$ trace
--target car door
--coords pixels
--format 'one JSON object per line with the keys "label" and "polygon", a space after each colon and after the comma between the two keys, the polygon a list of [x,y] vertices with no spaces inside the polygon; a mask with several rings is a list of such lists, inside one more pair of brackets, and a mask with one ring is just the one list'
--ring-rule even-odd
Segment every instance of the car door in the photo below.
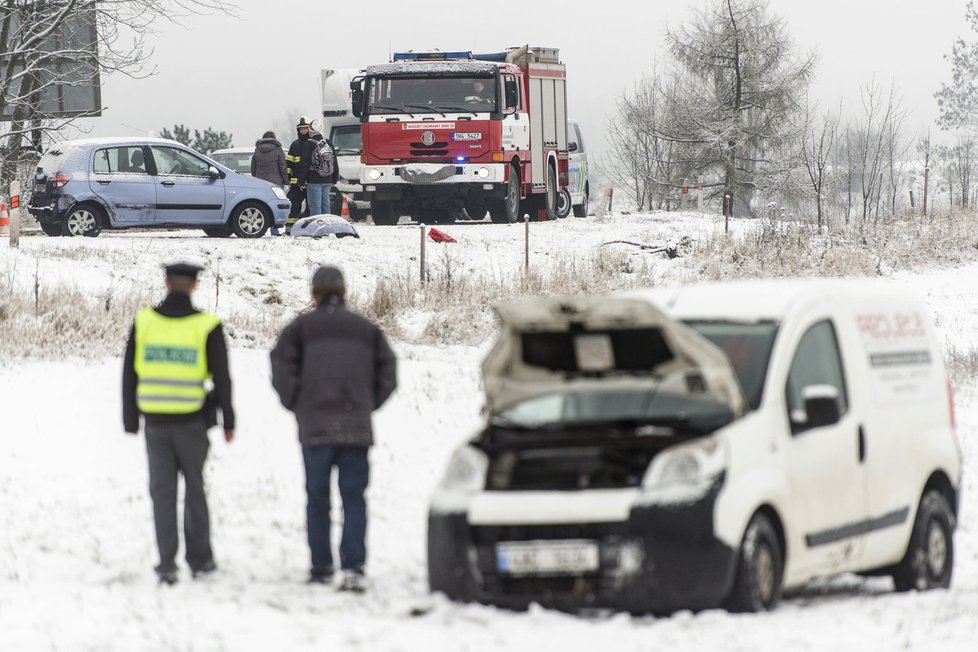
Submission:
{"label": "car door", "polygon": [[97,148],[93,153],[92,172],[89,182],[91,189],[104,203],[112,226],[135,226],[152,224],[155,220],[156,192],[156,181],[147,171],[145,148],[139,145],[128,145]]}
{"label": "car door", "polygon": [[211,163],[189,150],[169,145],[152,145],[151,150],[157,174],[156,201],[156,224],[181,225],[221,224],[226,218],[225,209],[226,199],[224,179],[213,178],[210,172]]}
{"label": "car door", "polygon": [[[817,572],[841,571],[856,565],[862,553],[864,526],[867,512],[865,471],[860,459],[859,432],[861,426],[858,413],[850,403],[846,372],[832,319],[822,319],[810,325],[797,343],[785,387],[786,418],[790,425],[786,452],[790,518],[794,526],[789,536],[789,554],[795,555],[796,569]],[[813,393],[829,396],[835,394],[838,417],[835,421],[821,425],[814,424],[814,416],[807,414],[804,397]]]}

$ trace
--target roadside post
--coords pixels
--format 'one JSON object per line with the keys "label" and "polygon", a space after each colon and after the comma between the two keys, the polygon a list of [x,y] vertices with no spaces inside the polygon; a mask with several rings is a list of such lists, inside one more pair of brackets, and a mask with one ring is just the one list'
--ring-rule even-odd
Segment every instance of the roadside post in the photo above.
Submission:
{"label": "roadside post", "polygon": [[21,229],[20,206],[20,181],[13,181],[10,187],[10,247],[19,248],[19,237]]}
{"label": "roadside post", "polygon": [[689,178],[684,178],[682,183],[681,206],[681,211],[685,212],[687,210],[687,206],[689,189]]}
{"label": "roadside post", "polygon": [[426,281],[425,277],[426,261],[426,225],[422,222],[420,225],[420,247],[419,262],[420,266],[419,273],[420,283],[423,288]]}
{"label": "roadside post", "polygon": [[733,192],[730,190],[726,190],[723,195],[723,203],[722,210],[725,220],[725,233],[729,233],[729,219],[733,214]]}
{"label": "roadside post", "polygon": [[697,212],[703,212],[703,177],[698,175],[697,180]]}
{"label": "roadside post", "polygon": [[525,239],[524,271],[528,273],[529,267],[529,213],[524,213]]}

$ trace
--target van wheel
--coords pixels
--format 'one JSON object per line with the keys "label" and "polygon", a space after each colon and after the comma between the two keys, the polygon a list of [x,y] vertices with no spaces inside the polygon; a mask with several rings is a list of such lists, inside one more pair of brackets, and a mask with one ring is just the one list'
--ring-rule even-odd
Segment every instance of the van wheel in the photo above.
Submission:
{"label": "van wheel", "polygon": [[953,529],[954,517],[945,497],[937,491],[928,491],[922,498],[913,527],[907,551],[903,559],[893,569],[892,577],[897,591],[924,590],[949,587],[953,568]]}
{"label": "van wheel", "polygon": [[755,514],[746,530],[739,554],[739,560],[733,589],[728,599],[727,609],[736,612],[756,612],[774,609],[780,599],[784,568],[783,553],[777,533],[769,518],[762,514]]}
{"label": "van wheel", "polygon": [[587,216],[588,212],[589,191],[586,187],[583,199],[581,204],[574,205],[573,210],[574,216],[582,218]]}
{"label": "van wheel", "polygon": [[571,214],[572,199],[569,191],[565,188],[560,190],[557,199],[556,213],[558,218],[562,219],[567,217]]}
{"label": "van wheel", "polygon": [[100,207],[89,204],[81,204],[71,209],[64,219],[63,228],[63,236],[76,236],[95,237],[100,234],[104,221],[103,213]]}

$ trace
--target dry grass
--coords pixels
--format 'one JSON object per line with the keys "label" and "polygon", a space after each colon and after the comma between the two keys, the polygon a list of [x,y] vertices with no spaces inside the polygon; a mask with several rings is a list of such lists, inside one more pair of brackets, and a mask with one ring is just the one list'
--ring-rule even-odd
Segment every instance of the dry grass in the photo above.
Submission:
{"label": "dry grass", "polygon": [[[455,248],[443,248],[429,262],[423,285],[415,271],[384,272],[368,290],[350,297],[351,307],[379,324],[396,340],[433,344],[476,344],[492,337],[496,326],[491,306],[501,300],[517,296],[599,293],[656,285],[665,277],[671,282],[718,279],[803,276],[883,276],[897,270],[955,265],[975,260],[978,240],[978,216],[956,216],[952,219],[914,219],[820,232],[809,223],[758,221],[735,238],[718,232],[679,244],[680,259],[666,261],[665,254],[649,254],[627,247],[597,247],[587,252],[560,252],[532,262],[528,272],[520,268],[470,271]],[[14,287],[12,281],[0,284],[0,360],[30,358],[99,357],[121,353],[136,310],[157,300],[157,292],[119,283],[95,294],[66,283],[51,284],[35,280],[33,287]],[[234,286],[245,307],[219,308],[232,346],[269,347],[286,320],[304,308],[259,280],[227,279],[221,293]],[[975,354],[954,352],[952,368],[975,371]],[[126,265],[140,252],[105,252],[106,258],[114,268]],[[68,248],[44,252],[47,259],[81,255]]]}

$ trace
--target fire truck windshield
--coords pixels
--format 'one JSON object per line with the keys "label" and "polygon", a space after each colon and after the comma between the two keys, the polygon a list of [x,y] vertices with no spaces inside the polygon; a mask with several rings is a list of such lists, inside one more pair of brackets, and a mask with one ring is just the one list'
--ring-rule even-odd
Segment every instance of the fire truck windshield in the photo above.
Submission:
{"label": "fire truck windshield", "polygon": [[473,113],[494,111],[497,104],[497,94],[495,78],[457,77],[414,77],[410,78],[375,78],[371,80],[367,112],[373,114],[410,113],[443,113],[447,111]]}

